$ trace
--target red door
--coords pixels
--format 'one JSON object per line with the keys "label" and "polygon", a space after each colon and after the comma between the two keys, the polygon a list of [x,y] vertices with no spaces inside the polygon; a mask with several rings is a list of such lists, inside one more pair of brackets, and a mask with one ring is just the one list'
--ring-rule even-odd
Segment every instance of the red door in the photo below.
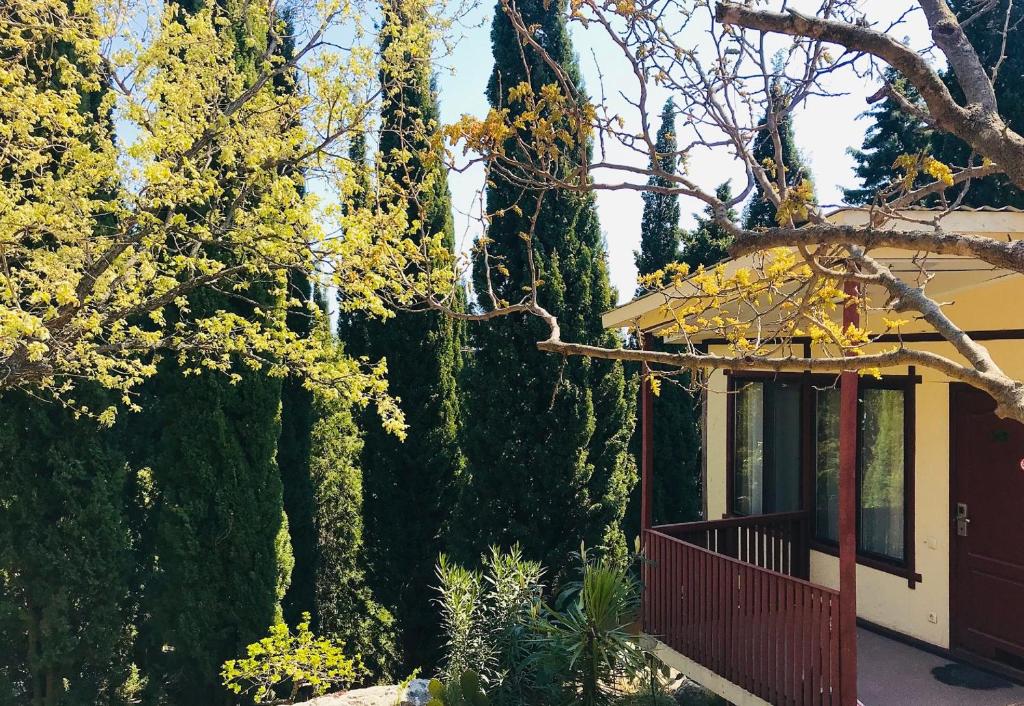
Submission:
{"label": "red door", "polygon": [[988,395],[966,385],[954,384],[951,388],[951,405],[953,481],[951,502],[953,506],[952,638],[954,647],[968,650],[983,658],[999,661],[1018,669],[1024,668],[1024,425],[999,418],[994,414],[995,403]]}

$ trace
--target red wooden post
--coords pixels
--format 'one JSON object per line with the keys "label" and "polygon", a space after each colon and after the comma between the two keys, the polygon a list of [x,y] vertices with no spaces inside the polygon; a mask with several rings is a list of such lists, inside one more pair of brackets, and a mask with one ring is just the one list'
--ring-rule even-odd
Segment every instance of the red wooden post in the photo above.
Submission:
{"label": "red wooden post", "polygon": [[[857,706],[856,569],[857,538],[856,533],[858,394],[858,373],[853,371],[841,373],[839,435],[840,439],[839,466],[839,552],[840,574],[839,578],[840,640],[840,701],[842,706]],[[850,300],[844,308],[843,317],[844,330],[850,325],[859,326],[859,313],[854,301]],[[857,282],[847,281],[844,287],[846,294],[854,297],[858,292]]]}
{"label": "red wooden post", "polygon": [[[641,422],[641,523],[641,530],[650,529],[652,525],[653,477],[653,395],[649,380],[650,369],[648,363],[643,364],[640,396],[641,406],[640,414]],[[644,350],[650,350],[653,335],[641,333],[641,345]]]}

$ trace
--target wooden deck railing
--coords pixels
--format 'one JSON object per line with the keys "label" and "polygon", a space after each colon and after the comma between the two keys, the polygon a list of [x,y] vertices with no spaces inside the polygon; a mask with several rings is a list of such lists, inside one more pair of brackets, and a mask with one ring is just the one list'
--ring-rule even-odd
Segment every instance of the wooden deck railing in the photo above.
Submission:
{"label": "wooden deck railing", "polygon": [[[643,617],[645,631],[676,651],[774,705],[840,705],[839,620],[839,592],[724,555],[667,534],[657,528],[644,531],[645,552]],[[744,554],[750,545],[742,545]]]}
{"label": "wooden deck railing", "polygon": [[656,526],[655,530],[667,535],[732,558],[780,573],[806,579],[809,575],[809,550],[808,513],[802,511],[728,518],[719,520]]}

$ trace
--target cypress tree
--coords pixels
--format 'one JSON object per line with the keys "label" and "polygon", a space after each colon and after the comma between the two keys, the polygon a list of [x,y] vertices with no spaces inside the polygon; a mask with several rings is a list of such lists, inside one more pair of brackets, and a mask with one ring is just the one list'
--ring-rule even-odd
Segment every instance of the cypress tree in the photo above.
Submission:
{"label": "cypress tree", "polygon": [[[131,621],[134,616],[133,535],[129,518],[130,479],[112,431],[56,402],[42,400],[17,390],[0,396],[0,643],[0,704],[43,706],[120,703],[121,690],[130,672]],[[79,54],[71,43],[34,36],[25,48],[26,57],[19,79],[39,91],[77,92],[80,112],[98,142],[112,139],[113,125],[102,105],[105,89],[88,87],[100,70],[95,57]],[[74,406],[101,410],[113,401],[94,385],[80,388]],[[85,35],[98,36],[97,18],[87,13],[74,13],[69,2],[65,21],[76,24]],[[15,174],[5,170],[0,179],[18,179],[28,187],[37,173]],[[53,171],[61,170],[62,153],[47,154]],[[96,184],[95,197],[102,198],[112,190],[113,184]],[[51,70],[66,61],[81,77]],[[4,21],[17,21],[19,12],[13,7],[6,11]],[[110,225],[100,221],[96,226],[98,232]],[[37,247],[50,247],[43,239]]]}
{"label": "cypress tree", "polygon": [[[319,619],[315,596],[318,541],[315,523],[315,493],[310,466],[312,459],[312,430],[318,418],[314,408],[314,395],[296,377],[290,376],[282,380],[280,423],[276,460],[281,473],[283,506],[288,522],[288,528],[294,563],[289,586],[282,602],[282,616],[289,626],[301,621],[303,613],[310,612],[313,632],[319,629]],[[295,270],[288,273],[287,297],[294,303],[288,308],[286,319],[288,329],[300,337],[307,338],[314,334],[312,311],[313,285],[307,273]],[[282,16],[283,28],[281,55],[286,61],[294,57],[294,28],[290,9],[286,9]],[[281,73],[275,80],[275,88],[284,95],[294,90],[294,76]]]}
{"label": "cypress tree", "polygon": [[[700,503],[700,459],[699,402],[687,388],[690,380],[689,375],[666,381],[658,397],[654,397],[653,496],[652,516],[655,523],[683,522],[698,519]],[[680,260],[682,231],[679,225],[680,212],[679,195],[649,191],[642,194],[644,205],[641,229],[641,249],[634,254],[639,276],[648,275]],[[675,108],[670,98],[663,107],[655,148],[660,169],[670,174],[676,173]],[[635,486],[625,518],[629,537],[639,534],[639,486]],[[631,446],[635,459],[640,457],[642,440],[639,427],[633,435]],[[668,187],[674,185],[666,177],[652,176],[648,185]],[[672,347],[655,344],[656,349],[667,350]]]}
{"label": "cypress tree", "polygon": [[[135,436],[144,441],[136,448],[138,463],[152,469],[152,488],[146,526],[147,570],[143,600],[144,619],[139,629],[140,660],[149,680],[147,698],[152,702],[217,704],[228,700],[218,677],[221,663],[244,652],[245,646],[263,637],[272,623],[281,619],[280,606],[290,575],[292,559],[283,504],[281,475],[276,461],[282,382],[239,366],[235,380],[219,375],[185,376],[176,361],[166,360],[144,394],[144,409]],[[228,27],[237,43],[236,63],[252,75],[267,36],[253,35],[250,28],[261,25],[258,17],[236,13],[254,13],[253,6],[225,2],[220,7],[232,20]],[[193,313],[226,309],[244,315],[251,313],[249,306],[218,292],[202,290],[189,299]],[[187,0],[177,3],[184,13],[195,12],[204,3]],[[269,287],[250,296],[267,301],[279,295]],[[194,209],[200,213],[209,206],[199,202]]]}
{"label": "cypress tree", "polygon": [[[311,613],[313,632],[319,631],[319,612],[315,595],[315,589],[318,560],[318,539],[316,525],[316,494],[311,471],[311,464],[313,460],[312,431],[319,418],[314,406],[313,393],[304,388],[300,380],[288,376],[282,383],[280,425],[280,435],[277,442],[276,459],[281,474],[283,507],[285,511],[294,561],[290,584],[282,602],[282,611],[285,622],[290,625],[298,624],[304,612]],[[311,318],[301,303],[288,312],[289,330],[304,336],[311,335]],[[308,302],[312,285],[307,277],[299,273],[291,273],[289,284],[290,295],[300,302]]]}
{"label": "cypress tree", "polygon": [[134,602],[133,539],[126,503],[130,493],[129,475],[111,433],[86,419],[76,419],[70,411],[56,404],[47,405],[27,395],[12,393],[2,398],[4,412],[0,425],[0,451],[6,466],[0,485],[0,648],[0,673],[7,678],[0,688],[0,703],[71,704],[119,703],[119,692],[128,675]]}
{"label": "cypress tree", "polygon": [[[404,441],[385,431],[376,419],[367,414],[361,457],[363,480],[366,553],[372,560],[368,568],[373,594],[393,612],[401,630],[400,647],[406,669],[433,665],[437,657],[439,627],[430,592],[437,557],[444,549],[443,534],[455,501],[455,488],[465,466],[459,440],[460,404],[456,381],[462,365],[463,324],[436,313],[398,312],[384,322],[359,315],[343,317],[340,334],[349,353],[387,361],[389,389],[400,401],[409,430]],[[413,20],[406,5],[396,3],[384,5],[385,21],[381,42],[383,94],[378,158],[382,175],[415,194],[406,207],[410,224],[420,224],[411,236],[415,241],[440,236],[444,247],[454,250],[454,231],[447,174],[439,162],[427,157],[430,137],[438,131],[438,107],[428,59],[401,52],[394,40]],[[361,140],[353,142],[353,160],[360,162]]]}
{"label": "cypress tree", "polygon": [[[855,172],[861,184],[860,188],[844,189],[844,199],[853,206],[870,204],[878,191],[890,185],[897,176],[893,166],[897,158],[904,154],[915,154],[929,149],[931,141],[930,131],[925,124],[904,112],[892,98],[887,98],[865,113],[873,122],[867,129],[861,149],[850,149],[849,153],[857,163]],[[910,100],[916,101],[918,97],[914,88],[894,70],[890,68],[885,73],[885,79]]]}
{"label": "cypress tree", "polygon": [[0,455],[5,461],[0,478],[0,664],[6,684],[0,684],[0,702],[39,706],[111,704],[120,702],[119,693],[128,676],[134,599],[131,582],[134,576],[133,539],[126,504],[130,485],[126,467],[111,433],[88,420],[75,419],[71,412],[56,404],[48,405],[21,393],[4,395],[0,420]]}
{"label": "cypress tree", "polygon": [[[704,209],[703,215],[695,215],[697,225],[693,230],[684,232],[682,239],[682,250],[681,261],[687,263],[694,270],[700,265],[709,266],[728,258],[728,248],[731,242],[731,235],[716,223],[713,209],[709,206]],[[729,202],[733,197],[730,181],[717,186],[716,197],[723,202]],[[726,217],[735,222],[738,214],[732,209],[728,209]]]}
{"label": "cypress tree", "polygon": [[[634,260],[640,276],[650,274],[678,260],[681,239],[679,195],[645,191],[642,195],[644,206],[641,227],[641,243],[639,251],[634,251]],[[664,104],[661,115],[661,124],[657,134],[655,146],[656,156],[652,158],[651,168],[658,166],[669,175],[677,172],[677,141],[675,133],[675,107],[671,98]],[[668,188],[674,186],[672,180],[659,176],[651,176],[648,181],[649,186]],[[637,295],[642,293],[639,289]]]}
{"label": "cypress tree", "polygon": [[[781,86],[774,82],[766,110],[766,115],[759,124],[759,130],[755,138],[752,153],[753,159],[761,165],[768,163],[775,165],[767,170],[769,179],[774,180],[778,177],[773,173],[778,169],[776,153],[771,131],[767,128],[769,121],[769,113],[774,113],[778,135],[782,146],[782,162],[786,171],[786,184],[791,187],[810,177],[809,172],[803,163],[794,138],[791,113],[785,111],[785,99]],[[776,208],[766,196],[759,183],[744,212],[744,227],[748,229],[777,227]]]}
{"label": "cypress tree", "polygon": [[[283,601],[284,620],[294,625],[305,611],[311,614],[314,632],[326,637],[343,641],[353,652],[360,654],[372,680],[392,681],[398,674],[394,617],[375,600],[366,580],[363,523],[363,484],[360,463],[363,441],[349,401],[328,399],[304,389],[299,381],[287,378],[282,393],[282,425],[278,446],[278,459],[283,482],[285,507],[295,562],[290,585]],[[301,335],[322,337],[323,345],[335,348],[335,355],[345,355],[341,345],[324,324],[314,330],[308,310],[312,289],[309,278],[295,273],[292,278],[292,293],[299,303],[289,314],[289,327]],[[326,310],[326,300],[320,295],[315,303]],[[354,156],[364,148],[356,144]]]}
{"label": "cypress tree", "polygon": [[[524,316],[509,316],[477,326],[473,332],[473,359],[467,378],[467,454],[470,469],[453,538],[456,553],[471,562],[491,543],[507,547],[519,542],[526,557],[544,562],[556,575],[569,568],[568,556],[584,541],[620,554],[626,550],[621,523],[636,471],[627,446],[633,430],[635,386],[628,385],[621,364],[606,361],[555,357],[536,350],[536,342],[548,336],[544,323]],[[518,300],[529,281],[526,248],[531,247],[543,283],[539,291],[540,303],[558,317],[565,339],[606,346],[620,345],[618,338],[602,329],[601,314],[616,300],[608,279],[606,253],[592,195],[550,190],[544,194],[537,225],[528,244],[524,243],[539,196],[518,186],[500,173],[491,173],[486,196],[490,221],[486,236],[488,253],[509,275],[495,268],[497,296],[508,301]],[[521,49],[516,31],[498,3],[491,34],[495,65],[486,91],[491,105],[509,109],[511,121],[522,113],[522,102],[507,100],[509,89],[528,82],[534,92],[556,81],[545,61],[529,48]],[[516,4],[527,26],[536,27],[534,36],[579,87],[580,78],[563,17],[564,3],[530,0]],[[484,295],[488,273],[480,240],[474,250],[474,283],[480,308],[492,306]],[[565,150],[555,169],[565,174],[580,167],[571,150]],[[505,146],[512,155],[518,154],[514,139]]]}
{"label": "cypress tree", "polygon": [[314,501],[314,528],[317,541],[312,585],[319,632],[325,636],[342,640],[361,656],[372,680],[391,682],[399,676],[396,626],[392,614],[377,602],[367,582],[365,537],[363,518],[363,479],[360,467],[363,439],[349,404],[342,400],[328,400],[317,397],[314,401],[315,420],[310,430],[310,472]]}

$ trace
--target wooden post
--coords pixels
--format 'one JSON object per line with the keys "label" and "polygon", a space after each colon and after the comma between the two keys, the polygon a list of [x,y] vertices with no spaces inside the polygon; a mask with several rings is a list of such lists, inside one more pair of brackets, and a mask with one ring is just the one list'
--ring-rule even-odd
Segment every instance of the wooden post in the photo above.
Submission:
{"label": "wooden post", "polygon": [[[858,373],[842,372],[840,381],[839,458],[839,529],[840,675],[841,706],[857,706],[857,666],[856,613],[857,607],[856,576],[857,456],[858,408]],[[850,301],[843,309],[843,330],[850,325],[859,326],[859,314],[855,302]],[[844,287],[846,293],[852,297],[858,294],[857,282],[847,281]]]}
{"label": "wooden post", "polygon": [[[652,525],[653,477],[653,396],[649,379],[650,370],[649,365],[645,362],[642,367],[642,373],[640,397],[641,439],[641,520],[640,524],[642,530],[650,529]],[[650,350],[652,335],[641,333],[641,347],[645,350]]]}

